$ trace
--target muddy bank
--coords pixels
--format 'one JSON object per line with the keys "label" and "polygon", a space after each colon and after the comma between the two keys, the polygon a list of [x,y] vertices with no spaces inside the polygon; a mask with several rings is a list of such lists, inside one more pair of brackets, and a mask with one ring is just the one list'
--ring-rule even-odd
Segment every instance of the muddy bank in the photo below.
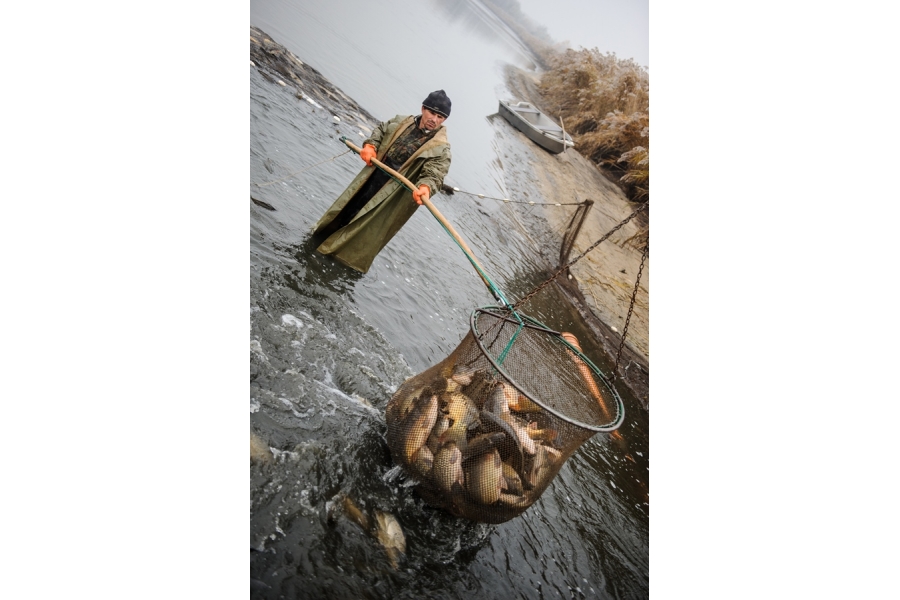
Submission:
{"label": "muddy bank", "polygon": [[[614,358],[620,344],[642,256],[636,240],[642,224],[648,223],[645,214],[627,224],[573,265],[570,270],[571,277],[559,277],[557,281],[592,328],[609,355]],[[532,151],[531,163],[543,196],[549,201],[562,199],[593,200],[593,205],[573,246],[568,260],[580,255],[633,212],[636,206],[628,200],[621,188],[588,159],[571,149],[555,156],[531,143],[526,144]],[[649,259],[642,268],[640,283],[619,364],[619,377],[647,407],[649,400]],[[505,71],[507,86],[517,100],[524,100],[540,106],[537,75],[509,65]],[[546,218],[554,228],[565,228],[570,215],[546,210]],[[524,133],[514,132],[525,140]]]}
{"label": "muddy bank", "polygon": [[[559,284],[591,327],[612,361],[619,346],[641,257],[632,239],[638,233],[638,224],[633,221],[572,266],[569,278],[559,277]],[[591,199],[594,204],[572,249],[570,259],[578,256],[632,212],[633,208],[619,188],[604,177],[592,163],[572,150],[553,156],[528,140],[525,145],[532,154],[528,162],[538,182],[541,195],[546,198]],[[377,125],[377,120],[354,100],[335,87],[314,68],[304,63],[258,28],[250,27],[250,58],[261,74],[272,82],[295,90],[297,98],[340,118],[342,122],[359,128],[361,138]],[[649,401],[649,345],[648,341],[649,265],[645,265],[619,368],[619,377],[646,407]],[[510,67],[507,72],[509,89],[521,100],[534,101],[538,98],[535,75]],[[554,230],[564,230],[571,215],[547,210],[546,219]]]}

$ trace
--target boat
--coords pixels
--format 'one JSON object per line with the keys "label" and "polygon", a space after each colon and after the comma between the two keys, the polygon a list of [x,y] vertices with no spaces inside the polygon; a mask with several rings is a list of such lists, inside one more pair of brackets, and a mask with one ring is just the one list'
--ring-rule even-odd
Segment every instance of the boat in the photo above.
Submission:
{"label": "boat", "polygon": [[501,100],[499,104],[499,114],[503,117],[514,127],[526,135],[530,139],[550,152],[556,154],[563,152],[566,147],[575,147],[572,139],[559,124],[527,102],[518,102],[514,103]]}

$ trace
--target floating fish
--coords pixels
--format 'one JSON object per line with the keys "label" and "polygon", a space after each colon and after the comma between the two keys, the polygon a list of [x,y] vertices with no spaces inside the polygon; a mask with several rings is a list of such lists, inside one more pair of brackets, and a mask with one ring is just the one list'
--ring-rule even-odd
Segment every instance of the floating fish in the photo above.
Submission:
{"label": "floating fish", "polygon": [[368,518],[358,506],[348,497],[344,496],[342,503],[344,514],[352,521],[359,525],[363,530],[368,532],[370,527],[370,523]]}
{"label": "floating fish", "polygon": [[401,526],[394,516],[388,513],[376,509],[375,514],[376,527],[375,536],[384,548],[387,554],[391,564],[394,569],[398,568],[400,560],[405,554],[406,550],[406,541]]}

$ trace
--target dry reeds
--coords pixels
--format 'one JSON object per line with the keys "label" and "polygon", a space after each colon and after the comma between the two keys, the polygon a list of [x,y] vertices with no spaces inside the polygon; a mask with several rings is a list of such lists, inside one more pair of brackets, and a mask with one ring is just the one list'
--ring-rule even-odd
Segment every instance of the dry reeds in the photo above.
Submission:
{"label": "dry reeds", "polygon": [[602,54],[596,49],[569,50],[553,55],[548,61],[549,69],[542,77],[540,85],[543,107],[565,120],[567,130],[575,141],[577,151],[604,167],[622,173],[619,180],[631,200],[645,200],[649,195],[649,76],[646,70],[631,59],[619,59],[612,53]]}

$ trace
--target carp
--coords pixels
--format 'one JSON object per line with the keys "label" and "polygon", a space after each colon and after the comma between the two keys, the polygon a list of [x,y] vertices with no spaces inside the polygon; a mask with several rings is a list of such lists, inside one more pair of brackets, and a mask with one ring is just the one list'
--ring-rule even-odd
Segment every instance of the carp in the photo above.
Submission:
{"label": "carp", "polygon": [[494,450],[476,457],[465,472],[466,489],[473,499],[482,504],[488,505],[494,503],[499,499],[504,482],[502,472],[502,463],[498,450]]}
{"label": "carp", "polygon": [[405,555],[406,549],[406,541],[401,527],[395,517],[389,513],[376,510],[375,515],[376,527],[375,536],[384,548],[387,554],[392,567],[397,570],[400,559]]}
{"label": "carp", "polygon": [[436,395],[425,401],[420,401],[401,424],[401,432],[402,454],[407,464],[412,463],[413,457],[416,453],[425,443],[435,423],[438,412],[438,403]]}
{"label": "carp", "polygon": [[455,486],[462,486],[464,483],[464,477],[462,467],[462,453],[453,441],[451,441],[440,448],[434,458],[432,472],[432,481],[442,490],[449,493],[453,490]]}

